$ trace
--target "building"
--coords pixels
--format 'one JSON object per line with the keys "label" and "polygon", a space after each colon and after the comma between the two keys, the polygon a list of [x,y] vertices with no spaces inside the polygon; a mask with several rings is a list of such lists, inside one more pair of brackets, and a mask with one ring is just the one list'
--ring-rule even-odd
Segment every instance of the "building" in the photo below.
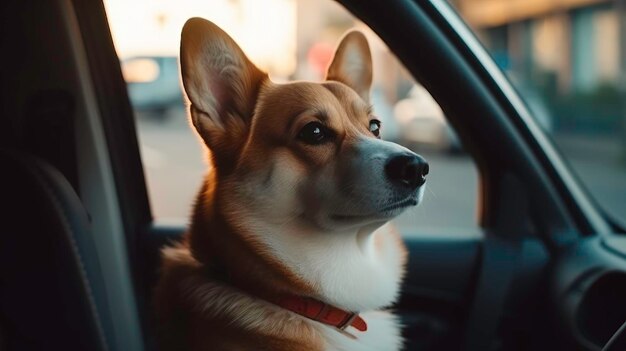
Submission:
{"label": "building", "polygon": [[[625,14],[626,1],[622,0],[456,0],[456,5],[462,16],[478,33],[498,64],[523,91],[525,86],[530,90],[539,91],[562,127],[588,127],[592,124],[601,129],[611,129],[619,124],[622,109],[620,95],[625,91],[626,55],[626,18]],[[596,99],[601,99],[606,109],[602,111],[592,111],[598,105]],[[595,120],[590,120],[590,114],[595,114]],[[589,103],[584,107],[584,101]]]}

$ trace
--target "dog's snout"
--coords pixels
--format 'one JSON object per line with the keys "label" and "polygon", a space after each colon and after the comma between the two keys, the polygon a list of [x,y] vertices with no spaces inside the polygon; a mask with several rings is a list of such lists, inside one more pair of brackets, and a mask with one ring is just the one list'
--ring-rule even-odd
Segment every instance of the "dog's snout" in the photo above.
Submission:
{"label": "dog's snout", "polygon": [[426,175],[429,173],[429,165],[423,158],[415,154],[396,154],[389,158],[385,167],[386,176],[392,183],[413,189],[424,184]]}

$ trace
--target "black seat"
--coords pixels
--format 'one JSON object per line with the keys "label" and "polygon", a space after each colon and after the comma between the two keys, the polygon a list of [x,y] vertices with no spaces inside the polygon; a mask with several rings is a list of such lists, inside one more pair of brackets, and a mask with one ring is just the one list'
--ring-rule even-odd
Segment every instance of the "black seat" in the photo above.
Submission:
{"label": "black seat", "polygon": [[0,149],[0,194],[2,225],[0,232],[0,331],[0,350],[107,350],[107,329],[111,326],[101,321],[108,319],[102,277],[86,211],[77,195],[63,175],[44,161],[23,153]]}

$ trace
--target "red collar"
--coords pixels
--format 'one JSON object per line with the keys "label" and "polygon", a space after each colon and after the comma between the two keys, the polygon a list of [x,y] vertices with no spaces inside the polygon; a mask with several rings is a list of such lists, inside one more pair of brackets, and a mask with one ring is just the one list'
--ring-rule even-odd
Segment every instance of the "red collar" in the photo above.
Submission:
{"label": "red collar", "polygon": [[[352,326],[359,331],[363,332],[367,331],[367,325],[364,319],[360,317],[358,313],[347,311],[310,297],[304,297],[293,295],[285,295],[274,298],[265,299],[276,305],[315,321],[323,323],[334,327],[343,332],[348,326]],[[233,284],[233,281],[227,271],[221,271],[227,278],[224,280]],[[354,338],[351,334],[347,333],[350,336]],[[240,287],[244,292],[246,290]]]}
{"label": "red collar", "polygon": [[333,326],[341,330],[345,330],[349,325],[362,332],[367,331],[367,323],[356,313],[347,311],[312,298],[295,296],[285,296],[271,301],[277,305],[310,319],[329,325]]}

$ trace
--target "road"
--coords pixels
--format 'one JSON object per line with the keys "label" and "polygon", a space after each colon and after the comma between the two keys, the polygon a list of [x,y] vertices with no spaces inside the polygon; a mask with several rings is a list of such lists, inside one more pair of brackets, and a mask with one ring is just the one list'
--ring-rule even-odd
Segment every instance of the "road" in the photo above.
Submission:
{"label": "road", "polygon": [[[158,121],[140,115],[138,121],[138,128],[142,154],[153,213],[157,219],[184,223],[189,213],[196,193],[201,183],[206,167],[206,156],[200,140],[192,131],[183,113],[177,113],[164,121]],[[422,154],[430,162],[431,170],[428,178],[424,201],[418,206],[410,209],[395,220],[396,224],[404,233],[432,232],[442,228],[448,229],[455,228],[464,231],[477,228],[476,222],[478,187],[478,174],[471,159],[466,155],[450,155],[434,152]],[[565,154],[575,156],[570,159],[572,165],[593,194],[611,215],[626,219],[626,166],[619,162],[619,145],[615,142],[609,142],[569,137],[557,138],[557,143],[564,148]]]}

